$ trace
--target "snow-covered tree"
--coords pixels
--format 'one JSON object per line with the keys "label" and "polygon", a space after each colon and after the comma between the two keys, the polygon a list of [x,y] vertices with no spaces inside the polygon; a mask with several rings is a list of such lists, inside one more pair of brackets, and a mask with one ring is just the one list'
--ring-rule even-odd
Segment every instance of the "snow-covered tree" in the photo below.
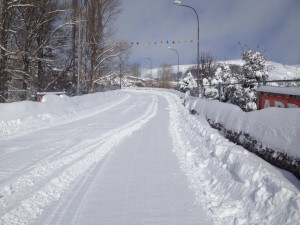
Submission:
{"label": "snow-covered tree", "polygon": [[241,93],[241,91],[239,87],[240,86],[235,83],[238,83],[241,76],[239,72],[239,66],[237,65],[232,64],[230,65],[226,62],[225,61],[217,70],[215,76],[217,80],[217,84],[221,83],[222,84],[221,89],[221,100],[225,102],[231,102],[231,100],[237,93]]}
{"label": "snow-covered tree", "polygon": [[193,76],[191,72],[188,72],[187,76],[179,81],[179,87],[180,91],[184,92],[188,91],[193,92],[195,91],[197,87],[197,83]]}
{"label": "snow-covered tree", "polygon": [[257,100],[256,95],[256,91],[258,87],[257,81],[261,81],[267,78],[268,74],[265,67],[266,61],[265,57],[262,53],[258,52],[254,52],[251,50],[242,50],[242,58],[245,62],[243,66],[243,78],[240,80],[246,84],[238,85],[234,85],[234,87],[231,87],[231,92],[232,96],[230,96],[230,100],[232,104],[239,105],[243,110],[248,111],[252,111],[257,109],[256,100]]}
{"label": "snow-covered tree", "polygon": [[210,79],[205,78],[202,80],[204,87],[203,86],[204,90],[202,93],[203,93],[203,97],[210,100],[218,99],[218,93],[217,85],[219,84],[218,79],[214,78]]}
{"label": "snow-covered tree", "polygon": [[268,76],[268,74],[266,70],[266,61],[265,57],[262,53],[258,52],[254,52],[251,50],[244,51],[242,53],[242,58],[245,62],[244,66],[243,64],[243,69],[244,75],[248,82],[248,80],[251,80],[262,81],[262,80],[267,78]]}
{"label": "snow-covered tree", "polygon": [[[246,51],[242,51],[242,57],[245,62],[243,66],[241,67],[237,65],[230,65],[225,63],[220,66],[215,71],[214,77],[206,79],[207,78],[203,79],[203,83],[204,87],[203,96],[208,99],[218,99],[220,96],[222,101],[234,104],[239,106],[245,111],[249,111],[256,110],[256,91],[258,87],[257,81],[261,81],[267,78],[268,74],[266,71],[266,61],[265,57],[262,53],[258,52],[254,52],[250,50]],[[219,94],[219,91],[221,91],[221,97]],[[218,86],[222,83],[221,87]]]}
{"label": "snow-covered tree", "polygon": [[[219,84],[227,84],[231,82],[232,81],[231,76],[232,75],[231,72],[229,65],[226,63],[225,63],[221,65],[216,69],[214,77],[209,80],[205,78],[203,79],[204,91],[204,97],[208,99],[219,99]],[[224,94],[225,92],[226,86],[222,86],[221,91],[221,97],[223,101],[225,98]],[[207,85],[211,85],[210,87],[206,87],[204,86],[209,86]]]}
{"label": "snow-covered tree", "polygon": [[227,84],[231,82],[232,81],[231,77],[232,79],[232,73],[230,68],[227,62],[226,62],[219,68],[218,68],[215,74],[215,76],[219,83],[223,83]]}

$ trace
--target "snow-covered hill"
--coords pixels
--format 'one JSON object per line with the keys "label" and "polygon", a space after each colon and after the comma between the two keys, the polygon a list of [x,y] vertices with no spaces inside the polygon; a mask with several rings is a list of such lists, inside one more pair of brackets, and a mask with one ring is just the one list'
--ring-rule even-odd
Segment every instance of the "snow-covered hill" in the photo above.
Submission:
{"label": "snow-covered hill", "polygon": [[298,80],[300,77],[300,66],[298,65],[286,65],[273,62],[267,62],[267,66],[268,66],[270,70],[269,74],[270,72],[269,80],[284,79],[293,79],[297,78]]}
{"label": "snow-covered hill", "polygon": [[[275,62],[269,61],[267,61],[266,64],[267,71],[269,72],[269,76],[268,80],[276,80],[293,79],[297,78],[298,80],[300,77],[300,65],[286,65]],[[230,60],[226,62],[229,64],[233,64],[242,66],[244,62],[242,61],[244,60]],[[218,63],[223,63],[226,61],[221,61]]]}
{"label": "snow-covered hill", "polygon": [[[276,80],[291,79],[300,78],[300,65],[286,65],[275,62],[269,61],[268,60],[266,64],[267,68],[268,73],[269,71],[269,76],[268,80]],[[184,74],[187,70],[193,66],[197,66],[193,64],[189,65],[180,65],[178,70]],[[240,59],[236,60],[230,60],[226,61],[229,64],[233,64],[242,66],[244,62]],[[142,69],[142,77],[144,77],[152,72],[149,69]],[[153,78],[157,78],[158,76],[158,69],[160,68],[153,68],[152,73],[153,73]],[[173,65],[172,68],[175,73],[177,72],[177,65]],[[221,64],[225,62],[225,61],[218,61],[217,63]]]}

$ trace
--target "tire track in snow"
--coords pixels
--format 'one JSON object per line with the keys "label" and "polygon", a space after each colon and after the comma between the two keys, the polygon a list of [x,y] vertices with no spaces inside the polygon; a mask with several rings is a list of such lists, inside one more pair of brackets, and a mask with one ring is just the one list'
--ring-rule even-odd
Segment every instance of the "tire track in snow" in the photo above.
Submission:
{"label": "tire track in snow", "polygon": [[[80,133],[76,133],[71,137],[79,140],[81,140],[73,144],[65,150],[57,153],[58,154],[52,155],[47,159],[49,160],[57,160],[63,157],[67,157],[75,153],[74,148],[74,147],[78,149],[77,151],[81,151],[80,149],[84,148],[89,143],[85,143],[81,141],[86,139],[92,131],[91,127],[85,128]],[[134,109],[137,105],[138,104],[133,104],[135,105],[132,105],[123,111],[112,114],[112,118],[109,119],[104,121],[100,121],[95,124],[92,125],[95,126],[99,126],[109,122],[115,120],[120,117]],[[106,140],[104,139],[112,134],[109,133],[102,135],[100,139],[103,139]],[[95,143],[99,141],[98,139],[93,142]],[[81,134],[83,133],[84,131],[84,135]]]}
{"label": "tire track in snow", "polygon": [[[0,220],[0,224],[6,225],[19,224],[27,224],[42,213],[42,209],[54,201],[58,200],[62,193],[66,191],[73,181],[88,170],[96,163],[100,161],[112,148],[116,146],[125,138],[130,136],[134,132],[138,130],[152,118],[157,114],[157,97],[152,97],[152,102],[146,111],[143,115],[121,127],[113,130],[106,135],[105,139],[97,140],[93,145],[85,146],[90,149],[87,153],[82,155],[71,162],[65,163],[62,162],[62,166],[63,170],[56,170],[57,174],[50,173],[50,181],[32,192],[26,189],[31,189],[34,184],[30,179],[36,175],[29,173],[28,175],[27,182],[22,183],[22,179],[0,188],[0,202],[2,210]],[[47,164],[46,167],[37,169],[42,173],[39,177],[43,178],[43,171],[51,170],[55,168],[56,164],[52,165]],[[13,204],[11,204],[11,197],[19,191],[21,193]]]}
{"label": "tire track in snow", "polygon": [[[44,117],[53,117],[53,115],[47,113],[39,114],[34,117],[30,116],[27,118],[23,119],[21,124],[15,125],[15,127],[22,127],[19,129],[10,134],[5,133],[6,129],[0,130],[0,140],[10,140],[19,137],[24,136],[37,131],[47,129],[65,124],[66,124],[93,116],[111,109],[125,102],[130,98],[129,94],[125,93],[123,97],[112,103],[107,104],[105,103],[92,109],[92,113],[85,111],[78,114],[70,112],[60,118],[58,117],[49,123],[41,125],[39,122],[44,121]],[[9,124],[16,121],[0,121],[0,123]],[[34,120],[38,120],[37,125],[34,125]],[[26,129],[21,129],[26,126]],[[54,114],[54,118],[56,115]]]}
{"label": "tire track in snow", "polygon": [[[51,158],[48,155],[45,160],[41,160],[28,168],[23,169],[22,172],[17,179],[9,179],[1,184],[0,189],[0,193],[6,193],[2,190],[7,190],[11,192],[17,193],[21,193],[20,189],[21,190],[29,186],[38,185],[38,182],[48,178],[46,177],[58,170],[59,171],[60,167],[65,166],[77,159],[93,151],[93,146],[97,147],[98,143],[103,143],[108,138],[119,130],[113,130],[104,134],[98,138],[91,141],[87,141],[85,140],[77,142],[68,148],[58,153],[50,154]],[[87,132],[88,129],[83,128],[74,138],[83,139],[89,135]],[[110,121],[115,119],[135,107],[135,104],[126,109],[117,116],[110,119]],[[0,198],[0,207],[5,197]],[[66,154],[61,157],[57,157],[64,152]],[[102,124],[102,122],[98,122],[96,125]],[[14,189],[10,188],[9,186],[14,186]],[[82,138],[82,133],[85,133],[83,137]],[[11,185],[14,183],[19,185]]]}
{"label": "tire track in snow", "polygon": [[[1,187],[10,182],[16,177],[20,177],[24,174],[28,173],[33,169],[37,167],[41,167],[41,165],[49,163],[50,160],[58,160],[60,156],[63,156],[67,154],[72,154],[75,152],[74,148],[78,147],[78,152],[87,145],[90,145],[83,140],[88,137],[91,132],[91,127],[87,126],[85,127],[81,127],[80,132],[77,131],[77,129],[70,133],[69,131],[62,141],[60,137],[60,140],[54,139],[49,143],[49,140],[43,141],[33,145],[29,146],[25,149],[21,149],[24,151],[31,148],[36,149],[42,149],[47,145],[48,151],[51,152],[42,157],[35,160],[28,164],[24,163],[18,166],[18,168],[14,167],[10,171],[6,168],[7,172],[2,172],[3,176],[7,175],[5,179],[1,179]],[[99,126],[106,123],[114,120],[122,116],[135,108],[138,104],[138,102],[123,110],[125,111],[115,113],[110,115],[111,118],[105,120],[101,120],[92,126]],[[128,105],[127,100],[130,99],[130,95],[126,92],[125,98],[112,104],[103,108],[90,118],[97,116],[119,106],[123,103],[124,105]],[[14,158],[18,152],[12,152],[14,153],[5,154],[0,157],[0,162],[4,160],[9,160],[9,158],[15,159]],[[67,138],[75,140],[69,146],[65,146],[65,139]],[[57,151],[57,149],[62,149],[62,151]],[[0,207],[1,205],[1,196],[0,198]],[[137,100],[142,101],[142,99],[140,98]],[[105,138],[104,134],[101,138]],[[61,142],[60,146],[58,146],[59,142]],[[81,119],[85,119],[85,117]],[[78,121],[78,119],[75,120]],[[0,191],[1,194],[1,188]],[[1,216],[1,210],[0,213]]]}

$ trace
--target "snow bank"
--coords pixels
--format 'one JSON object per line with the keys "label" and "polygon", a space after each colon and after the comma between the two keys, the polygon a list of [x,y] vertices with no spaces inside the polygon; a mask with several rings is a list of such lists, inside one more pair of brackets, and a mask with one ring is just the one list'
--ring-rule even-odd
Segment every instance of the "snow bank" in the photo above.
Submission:
{"label": "snow bank", "polygon": [[[0,140],[11,136],[22,135],[35,130],[49,127],[58,124],[65,123],[98,113],[109,107],[113,107],[112,102],[116,104],[124,101],[129,97],[126,93],[111,91],[113,92],[107,92],[81,96],[79,97],[69,97],[65,95],[59,96],[53,94],[45,95],[43,98],[43,102],[32,102],[28,101],[11,103],[0,103]],[[106,103],[110,101],[110,105]]]}
{"label": "snow bank", "polygon": [[[290,225],[299,224],[300,218],[300,183],[289,173],[276,168],[267,163],[263,160],[243,148],[228,141],[220,135],[218,131],[210,127],[204,115],[209,115],[219,120],[223,120],[228,117],[227,123],[233,126],[238,126],[242,129],[243,120],[248,126],[247,130],[252,126],[257,127],[251,118],[256,118],[256,115],[251,116],[248,123],[246,118],[238,108],[232,107],[227,108],[225,104],[221,104],[213,102],[200,101],[195,104],[196,109],[200,110],[200,116],[190,115],[188,111],[182,105],[177,96],[165,95],[168,100],[170,105],[170,131],[172,135],[175,153],[179,160],[180,166],[189,179],[190,187],[194,190],[197,199],[197,203],[208,209],[215,224],[256,225],[256,224],[265,225],[271,224],[276,225],[286,224]],[[194,102],[190,101],[190,107],[194,105]]]}
{"label": "snow bank", "polygon": [[187,102],[187,107],[195,110],[200,114],[204,115],[208,119],[214,121],[214,123],[221,123],[229,130],[247,133],[252,137],[261,142],[266,146],[279,151],[284,152],[293,157],[300,158],[300,148],[299,150],[300,142],[300,110],[292,108],[287,109],[285,108],[276,108],[272,107],[257,111],[253,111],[247,113],[243,111],[237,106],[216,101],[209,101],[197,99],[190,97]]}

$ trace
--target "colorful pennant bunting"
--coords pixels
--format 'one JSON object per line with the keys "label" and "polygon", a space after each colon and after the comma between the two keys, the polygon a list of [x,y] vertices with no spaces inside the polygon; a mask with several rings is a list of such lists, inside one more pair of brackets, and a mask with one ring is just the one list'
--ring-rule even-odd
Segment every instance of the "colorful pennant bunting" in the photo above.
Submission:
{"label": "colorful pennant bunting", "polygon": [[[159,45],[167,44],[165,45],[173,44],[171,45],[180,44],[194,44],[198,42],[197,40],[175,40],[171,41],[167,40],[153,41],[125,41],[118,41],[120,42],[110,40],[106,42],[101,45],[110,46],[114,46],[121,45],[130,46],[128,45],[134,46],[149,45],[147,46],[161,44]],[[99,45],[101,44],[95,43],[82,42],[81,44],[84,45]]]}

